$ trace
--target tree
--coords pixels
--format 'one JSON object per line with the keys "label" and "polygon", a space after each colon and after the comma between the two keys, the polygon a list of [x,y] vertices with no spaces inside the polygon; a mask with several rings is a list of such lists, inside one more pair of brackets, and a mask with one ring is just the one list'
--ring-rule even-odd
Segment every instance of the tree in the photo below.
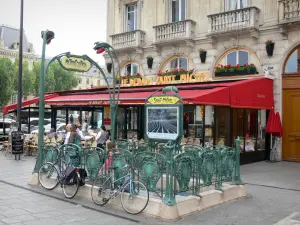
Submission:
{"label": "tree", "polygon": [[[78,85],[78,81],[77,77],[74,72],[71,72],[66,70],[61,67],[59,63],[55,63],[51,64],[49,68],[45,77],[45,91],[48,92],[67,90],[71,90],[72,89]],[[35,62],[33,68],[33,72],[35,76],[34,91],[34,92],[37,97],[39,93],[40,79],[41,67],[41,63],[39,62]]]}
{"label": "tree", "polygon": [[[32,70],[29,69],[29,65],[27,61],[23,61],[22,76],[22,96],[28,96],[35,93],[34,92],[33,90],[35,81],[35,76]],[[16,59],[14,65],[16,66],[14,66],[13,83],[13,89],[16,94],[18,91],[18,78],[19,70],[18,59]]]}
{"label": "tree", "polygon": [[13,88],[13,82],[12,78],[14,77],[14,73],[16,69],[15,70],[15,65],[10,59],[6,58],[0,58],[0,106],[2,107],[6,105],[10,100],[11,96],[13,93],[12,86]]}

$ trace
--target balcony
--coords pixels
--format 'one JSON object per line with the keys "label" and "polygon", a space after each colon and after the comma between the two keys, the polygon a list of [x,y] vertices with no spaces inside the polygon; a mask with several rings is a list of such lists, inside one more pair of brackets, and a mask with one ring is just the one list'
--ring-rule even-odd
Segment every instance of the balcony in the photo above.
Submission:
{"label": "balcony", "polygon": [[259,23],[259,14],[260,10],[258,8],[254,7],[249,7],[245,8],[236,10],[228,11],[216,14],[208,15],[209,23],[209,27],[208,36],[211,36],[218,35],[221,33],[228,33],[228,34],[237,32],[237,31],[241,32],[242,31],[248,31],[252,32],[254,30],[258,31]]}
{"label": "balcony", "polygon": [[160,43],[164,44],[167,42],[171,43],[185,41],[192,40],[194,35],[195,26],[195,22],[191,20],[183,20],[185,21],[180,21],[161,25],[155,26],[153,27],[155,31],[154,44],[160,44]]}
{"label": "balcony", "polygon": [[300,22],[300,0],[279,0],[279,23],[282,24],[287,24]]}
{"label": "balcony", "polygon": [[114,50],[121,51],[125,50],[127,51],[131,49],[133,51],[140,48],[144,45],[145,41],[145,32],[144,32],[140,30],[134,30],[134,31],[111,35],[112,41],[112,46],[116,49]]}

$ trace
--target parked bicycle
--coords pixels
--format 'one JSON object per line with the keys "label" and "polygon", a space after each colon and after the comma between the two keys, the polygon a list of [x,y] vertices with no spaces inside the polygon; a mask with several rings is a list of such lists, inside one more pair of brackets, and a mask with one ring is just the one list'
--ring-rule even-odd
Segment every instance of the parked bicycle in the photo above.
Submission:
{"label": "parked bicycle", "polygon": [[[104,206],[109,200],[113,199],[120,193],[121,204],[123,208],[127,213],[134,214],[138,214],[142,212],[147,206],[149,201],[149,192],[145,185],[141,181],[133,180],[133,176],[131,170],[127,164],[126,166],[122,168],[111,166],[109,167],[109,171],[107,175],[102,175],[98,176],[98,178],[94,180],[91,191],[91,196],[95,204],[102,206]],[[115,180],[114,179],[114,175],[118,169],[118,173],[120,169],[125,171],[125,175]]]}
{"label": "parked bicycle", "polygon": [[57,149],[59,155],[57,163],[55,164],[52,162],[46,162],[40,169],[38,174],[38,178],[40,183],[44,188],[48,190],[52,190],[60,184],[64,194],[69,199],[74,197],[77,193],[80,185],[84,185],[84,175],[82,178],[82,169],[77,165],[74,166],[74,159],[79,148],[77,145],[70,144],[64,145]]}

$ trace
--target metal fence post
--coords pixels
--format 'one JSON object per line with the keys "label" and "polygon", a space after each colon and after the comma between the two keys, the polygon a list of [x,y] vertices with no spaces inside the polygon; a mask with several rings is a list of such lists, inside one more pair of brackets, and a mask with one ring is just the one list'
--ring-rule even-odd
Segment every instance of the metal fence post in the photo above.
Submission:
{"label": "metal fence post", "polygon": [[173,159],[173,153],[175,146],[176,145],[171,144],[167,144],[167,153],[166,172],[166,187],[165,196],[163,200],[163,202],[167,205],[171,206],[176,204],[175,195],[174,196],[173,180],[174,182],[173,175],[174,177],[173,170],[174,172],[173,167],[174,166]]}
{"label": "metal fence post", "polygon": [[236,140],[236,157],[235,170],[235,174],[233,183],[237,185],[241,185],[242,183],[242,181],[240,175],[240,147],[241,141],[238,136],[238,138]]}

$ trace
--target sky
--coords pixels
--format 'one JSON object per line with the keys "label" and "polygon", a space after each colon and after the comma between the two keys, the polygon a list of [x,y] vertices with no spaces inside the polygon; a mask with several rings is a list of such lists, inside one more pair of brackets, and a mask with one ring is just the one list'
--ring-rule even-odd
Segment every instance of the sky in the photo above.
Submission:
{"label": "sky", "polygon": [[[73,54],[81,55],[86,54],[102,65],[104,64],[103,56],[97,55],[93,49],[94,43],[98,41],[106,41],[106,22],[107,0],[24,0],[24,30],[29,42],[33,44],[36,55],[42,55],[42,44],[41,31],[46,29],[54,31],[55,35],[55,39],[47,46],[46,53],[47,57],[52,57],[61,53],[69,51]],[[0,24],[8,25],[19,29],[20,25],[20,10],[21,0],[0,0]]]}

